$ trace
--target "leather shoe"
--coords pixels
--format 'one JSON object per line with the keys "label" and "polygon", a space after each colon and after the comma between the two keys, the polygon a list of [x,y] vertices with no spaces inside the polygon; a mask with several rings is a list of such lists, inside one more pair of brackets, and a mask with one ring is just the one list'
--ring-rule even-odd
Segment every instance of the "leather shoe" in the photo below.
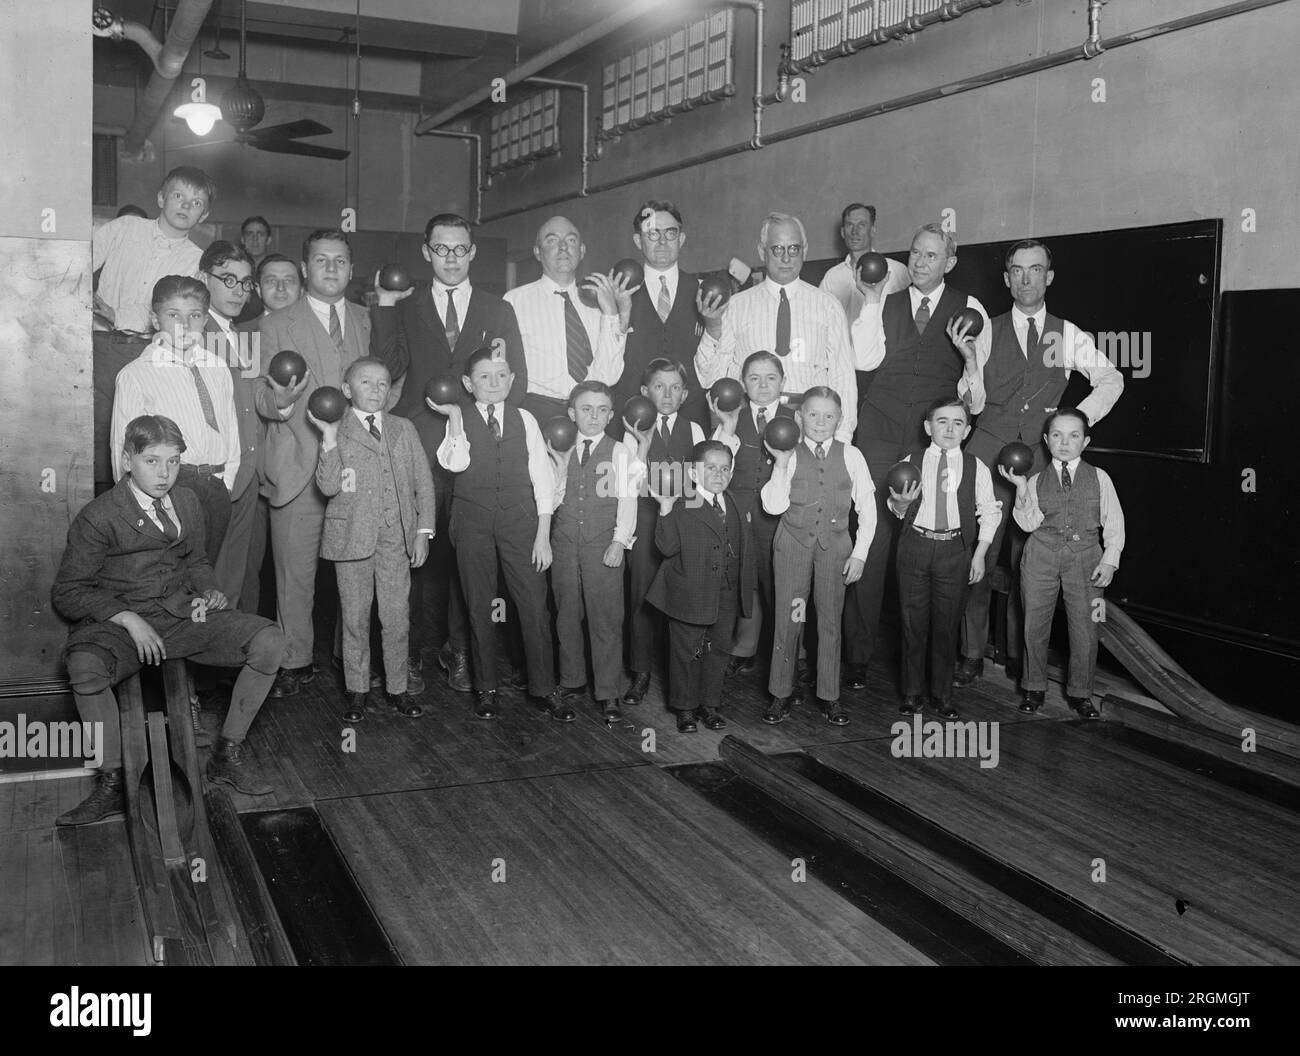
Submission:
{"label": "leather shoe", "polygon": [[1045,701],[1045,691],[1041,690],[1026,690],[1023,694],[1022,700],[1019,706],[1019,710],[1024,713],[1031,714],[1036,713],[1043,705]]}
{"label": "leather shoe", "polygon": [[622,703],[626,706],[632,706],[641,704],[648,690],[650,679],[649,672],[634,672],[632,683],[623,698]]}
{"label": "leather shoe", "polygon": [[291,670],[295,676],[299,686],[305,686],[311,684],[314,680],[317,673],[315,665],[312,663]]}
{"label": "leather shoe", "polygon": [[547,696],[533,699],[537,707],[556,721],[566,723],[574,721],[576,717],[576,712],[565,700],[560,690],[556,688]]}
{"label": "leather shoe", "polygon": [[726,720],[719,711],[705,707],[698,710],[699,718],[706,729],[713,731],[725,729],[727,725]]}
{"label": "leather shoe", "polygon": [[755,657],[751,656],[746,657],[732,656],[725,669],[725,676],[729,678],[742,673],[747,673],[755,669],[756,663]]}
{"label": "leather shoe", "polygon": [[1005,672],[1007,677],[1014,682],[1018,682],[1023,676],[1023,663],[1021,658],[1008,656],[1005,663]]}
{"label": "leather shoe", "polygon": [[597,702],[601,710],[601,714],[602,718],[606,724],[612,725],[623,720],[623,714],[616,699],[608,699]]}
{"label": "leather shoe", "polygon": [[1067,703],[1082,719],[1096,719],[1100,717],[1100,713],[1094,706],[1090,697],[1075,697],[1067,695]]}
{"label": "leather shoe", "polygon": [[365,720],[365,715],[367,694],[363,692],[348,693],[347,709],[343,716],[343,722],[347,724],[357,724]]}
{"label": "leather shoe", "polygon": [[817,704],[830,725],[843,727],[849,724],[850,720],[839,700],[826,700],[818,697]]}
{"label": "leather shoe", "polygon": [[465,693],[473,692],[469,671],[468,655],[464,652],[459,652],[452,649],[449,643],[445,643],[437,655],[437,661],[439,665],[446,673],[447,686],[455,691]]}
{"label": "leather shoe", "polygon": [[125,812],[125,803],[123,769],[102,770],[97,777],[95,786],[90,795],[77,806],[61,815],[55,821],[55,826],[74,826],[92,823]]}
{"label": "leather shoe", "polygon": [[764,723],[774,725],[783,722],[789,715],[792,705],[792,700],[789,696],[779,698],[773,697],[761,717]]}
{"label": "leather shoe", "polygon": [[953,705],[951,701],[944,701],[931,698],[931,703],[937,710],[940,717],[946,720],[953,720],[960,718],[958,709]]}
{"label": "leather shoe", "polygon": [[963,687],[968,686],[983,675],[984,663],[982,658],[972,658],[964,657],[957,666],[952,683],[955,687]]}
{"label": "leather shoe", "polygon": [[697,718],[697,713],[694,709],[676,713],[676,727],[679,732],[686,733],[694,733],[698,731]]}
{"label": "leather shoe", "polygon": [[209,781],[225,784],[246,795],[261,796],[270,794],[273,790],[271,786],[255,778],[243,757],[243,743],[220,738],[204,770]]}
{"label": "leather shoe", "polygon": [[408,657],[407,666],[407,693],[414,695],[425,692],[426,684],[422,676],[423,660],[419,657]]}
{"label": "leather shoe", "polygon": [[386,702],[402,716],[410,718],[417,718],[423,715],[423,708],[415,702],[409,689],[404,693],[397,694],[391,693],[385,693]]}
{"label": "leather shoe", "polygon": [[918,714],[923,712],[924,708],[923,698],[918,695],[909,695],[905,696],[899,708],[899,713],[905,715]]}
{"label": "leather shoe", "polygon": [[866,678],[867,664],[851,663],[846,665],[844,681],[845,687],[851,690],[863,690],[866,686]]}
{"label": "leather shoe", "polygon": [[297,694],[299,690],[299,681],[293,670],[282,668],[277,672],[275,680],[267,696],[276,699],[284,699]]}
{"label": "leather shoe", "polygon": [[498,713],[497,690],[480,690],[475,693],[476,701],[474,713],[476,717],[487,720],[494,719]]}

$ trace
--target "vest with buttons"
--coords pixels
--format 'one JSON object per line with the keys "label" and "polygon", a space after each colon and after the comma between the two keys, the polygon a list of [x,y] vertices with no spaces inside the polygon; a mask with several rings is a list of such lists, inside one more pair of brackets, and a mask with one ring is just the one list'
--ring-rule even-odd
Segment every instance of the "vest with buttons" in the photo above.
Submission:
{"label": "vest with buttons", "polygon": [[[917,440],[925,410],[938,397],[954,394],[963,370],[963,359],[945,333],[949,319],[967,305],[967,295],[946,284],[938,304],[930,303],[931,317],[923,335],[917,333],[910,294],[907,289],[887,296],[881,313],[885,341],[885,356],[879,367],[871,373],[864,402],[871,410],[859,417],[869,424],[874,417],[884,418],[894,426],[893,431],[905,446]],[[879,429],[885,422],[878,422],[872,430]]]}
{"label": "vest with buttons", "polygon": [[1068,493],[1063,489],[1055,467],[1051,464],[1038,475],[1036,491],[1038,504],[1044,519],[1032,535],[1051,550],[1059,550],[1064,546],[1078,553],[1100,544],[1100,489],[1096,469],[1081,460],[1072,476],[1072,487]]}
{"label": "vest with buttons", "polygon": [[390,527],[400,521],[400,508],[396,481],[394,475],[391,452],[388,448],[388,441],[386,427],[388,423],[387,418],[381,427],[384,431],[383,437],[379,442],[382,449],[380,456],[381,474],[381,491],[380,524]]}
{"label": "vest with buttons", "polygon": [[[740,443],[734,459],[733,473],[727,492],[752,513],[761,509],[758,494],[771,477],[774,461],[764,446],[761,435],[757,432],[750,406],[746,404],[742,406],[735,434]],[[768,422],[778,417],[793,418],[795,413],[785,404],[778,402],[768,407]]]}
{"label": "vest with buttons", "polygon": [[632,298],[624,358],[624,372],[613,387],[621,401],[639,393],[643,372],[650,362],[657,358],[666,358],[682,364],[686,371],[685,383],[688,391],[688,403],[703,402],[703,391],[694,369],[694,358],[700,335],[700,329],[694,303],[696,284],[693,276],[679,271],[677,291],[667,321],[660,319],[656,306],[659,293],[658,277],[647,271],[645,284]]}
{"label": "vest with buttons", "polygon": [[614,478],[611,472],[615,442],[605,434],[601,434],[593,445],[586,466],[581,465],[580,456],[585,438],[580,435],[569,459],[563,503],[557,507],[554,517],[554,532],[558,538],[570,542],[609,544],[612,539],[617,520],[618,498],[611,485]]}
{"label": "vest with buttons", "polygon": [[[986,404],[978,419],[978,427],[1005,444],[1017,439],[1036,446],[1044,430],[1047,408],[1059,406],[1068,382],[1063,362],[1063,321],[1047,312],[1038,346],[1027,354],[1022,353],[1012,320],[1012,313],[1008,312],[991,320],[991,352],[983,373],[986,393]],[[1049,351],[1056,362],[1053,366],[1046,363]]]}
{"label": "vest with buttons", "polygon": [[[978,533],[978,523],[975,498],[976,458],[968,453],[962,452],[962,477],[957,490],[957,501],[962,542],[968,551],[973,551]],[[921,506],[921,497],[910,505],[903,518],[904,527],[910,529],[915,520]],[[904,459],[916,465],[920,470],[924,454],[913,454]],[[936,470],[935,482],[937,487],[938,474]]]}
{"label": "vest with buttons", "polygon": [[[647,455],[650,482],[659,480],[660,466],[665,462],[674,464],[675,480],[686,481],[685,465],[689,463],[695,443],[690,418],[679,409],[666,445],[661,437],[660,427],[662,415],[657,414]],[[658,502],[651,497],[643,496],[641,500],[658,510]]]}
{"label": "vest with buttons", "polygon": [[852,479],[847,469],[842,442],[835,440],[828,443],[825,460],[819,460],[801,439],[795,450],[795,469],[791,479],[790,504],[782,517],[783,524],[801,545],[811,548],[831,549],[832,543],[848,532],[852,495]]}
{"label": "vest with buttons", "polygon": [[464,430],[470,446],[470,462],[468,468],[455,476],[453,496],[456,501],[468,502],[488,510],[507,509],[525,506],[535,517],[536,505],[529,469],[528,451],[521,412],[511,404],[497,404],[496,410],[502,422],[503,436],[501,440],[494,438],[476,404],[465,407],[463,416]]}

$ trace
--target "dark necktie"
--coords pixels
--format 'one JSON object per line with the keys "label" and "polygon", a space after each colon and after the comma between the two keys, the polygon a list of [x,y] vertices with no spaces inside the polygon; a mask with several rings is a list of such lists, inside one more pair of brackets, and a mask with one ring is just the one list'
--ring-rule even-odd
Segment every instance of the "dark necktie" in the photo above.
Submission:
{"label": "dark necktie", "polygon": [[366,417],[366,421],[370,434],[377,440],[381,440],[381,432],[379,428],[376,424],[376,416],[372,414]]}
{"label": "dark necktie", "polygon": [[489,403],[487,411],[487,423],[490,431],[494,439],[500,440],[502,435],[500,423],[495,414],[495,405]]}
{"label": "dark necktie", "polygon": [[757,413],[756,420],[757,432],[761,438],[767,424],[767,415],[765,407],[760,407]]}
{"label": "dark necktie", "polygon": [[826,454],[823,443],[817,443],[815,449],[815,455],[818,460],[825,460]]}
{"label": "dark necktie", "polygon": [[196,364],[190,364],[190,371],[194,380],[206,424],[214,431],[221,432],[215,414],[213,402],[209,391]]}
{"label": "dark necktie", "polygon": [[1026,356],[1029,357],[1037,347],[1039,343],[1039,335],[1037,326],[1034,319],[1030,318],[1028,322],[1028,328],[1026,346]]}
{"label": "dark necktie", "polygon": [[945,532],[949,529],[948,516],[948,488],[949,470],[947,453],[940,451],[936,475],[935,514],[934,519],[936,532]]}
{"label": "dark necktie", "polygon": [[923,335],[931,317],[930,307],[929,309],[930,298],[927,296],[921,299],[920,305],[915,315],[914,320],[918,334]]}
{"label": "dark necktie", "polygon": [[592,442],[589,438],[583,441],[583,449],[580,458],[580,465],[585,466],[589,460]]}
{"label": "dark necktie", "polygon": [[668,415],[661,415],[660,435],[666,448],[668,446],[670,433],[669,428]]}
{"label": "dark necktie", "polygon": [[1066,461],[1061,460],[1061,483],[1063,490],[1067,492],[1071,490],[1072,486],[1072,478]]}
{"label": "dark necktie", "polygon": [[778,356],[785,357],[790,353],[791,328],[791,319],[790,304],[785,290],[783,287],[780,291],[776,328],[775,351]]}
{"label": "dark necktie", "polygon": [[588,369],[593,359],[593,355],[589,337],[580,315],[567,290],[555,292],[564,299],[565,309],[566,347],[568,371],[575,382],[581,382],[586,379]]}
{"label": "dark necktie", "polygon": [[330,304],[329,327],[329,337],[336,347],[341,350],[343,349],[343,334],[340,319],[337,310],[336,305]]}
{"label": "dark necktie", "polygon": [[454,298],[456,287],[447,289],[448,301],[445,324],[445,335],[449,348],[454,349],[460,334],[460,324]]}
{"label": "dark necktie", "polygon": [[160,521],[165,538],[170,542],[176,541],[179,537],[179,532],[175,523],[168,514],[161,498],[154,500],[153,505]]}
{"label": "dark necktie", "polygon": [[667,284],[665,276],[660,276],[660,288],[657,299],[656,310],[662,321],[666,322],[671,312],[672,304],[670,293]]}
{"label": "dark necktie", "polygon": [[725,529],[726,523],[726,515],[719,496],[714,495],[711,500],[714,511]]}

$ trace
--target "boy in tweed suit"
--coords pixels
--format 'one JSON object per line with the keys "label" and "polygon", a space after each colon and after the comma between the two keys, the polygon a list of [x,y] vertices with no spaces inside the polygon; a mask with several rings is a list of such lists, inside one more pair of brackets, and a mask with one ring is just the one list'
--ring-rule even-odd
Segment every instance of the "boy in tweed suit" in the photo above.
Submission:
{"label": "boy in tweed suit", "polygon": [[342,721],[349,724],[363,721],[369,682],[369,619],[373,599],[378,598],[383,644],[387,702],[404,716],[418,718],[423,712],[407,692],[410,569],[426,562],[436,523],[434,487],[430,466],[413,425],[406,419],[381,411],[389,395],[389,370],[378,360],[365,356],[349,365],[341,389],[352,404],[339,423],[325,423],[308,411],[309,420],[322,432],[322,443],[316,471],[316,484],[328,499],[320,556],[335,563],[342,615],[345,680],[349,701]]}

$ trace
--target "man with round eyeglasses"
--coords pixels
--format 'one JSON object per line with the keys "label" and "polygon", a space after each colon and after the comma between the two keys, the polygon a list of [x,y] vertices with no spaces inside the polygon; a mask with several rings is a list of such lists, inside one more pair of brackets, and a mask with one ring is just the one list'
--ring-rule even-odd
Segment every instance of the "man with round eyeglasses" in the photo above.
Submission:
{"label": "man with round eyeglasses", "polygon": [[527,391],[528,377],[522,341],[513,308],[501,298],[471,284],[469,272],[476,253],[471,223],[457,214],[445,213],[433,216],[426,224],[421,255],[432,266],[432,280],[402,292],[386,291],[376,282],[378,305],[372,312],[371,354],[386,364],[394,381],[402,379],[402,392],[391,412],[413,422],[434,473],[438,520],[429,558],[421,568],[412,570],[410,646],[411,672],[417,675],[423,664],[422,650],[435,651],[453,689],[466,693],[472,691],[468,662],[468,625],[450,544],[449,515],[453,476],[438,463],[437,450],[445,436],[447,419],[426,405],[425,388],[431,380],[452,375],[458,382],[468,358],[478,347],[493,347],[504,356],[516,378],[508,402],[518,403]]}

